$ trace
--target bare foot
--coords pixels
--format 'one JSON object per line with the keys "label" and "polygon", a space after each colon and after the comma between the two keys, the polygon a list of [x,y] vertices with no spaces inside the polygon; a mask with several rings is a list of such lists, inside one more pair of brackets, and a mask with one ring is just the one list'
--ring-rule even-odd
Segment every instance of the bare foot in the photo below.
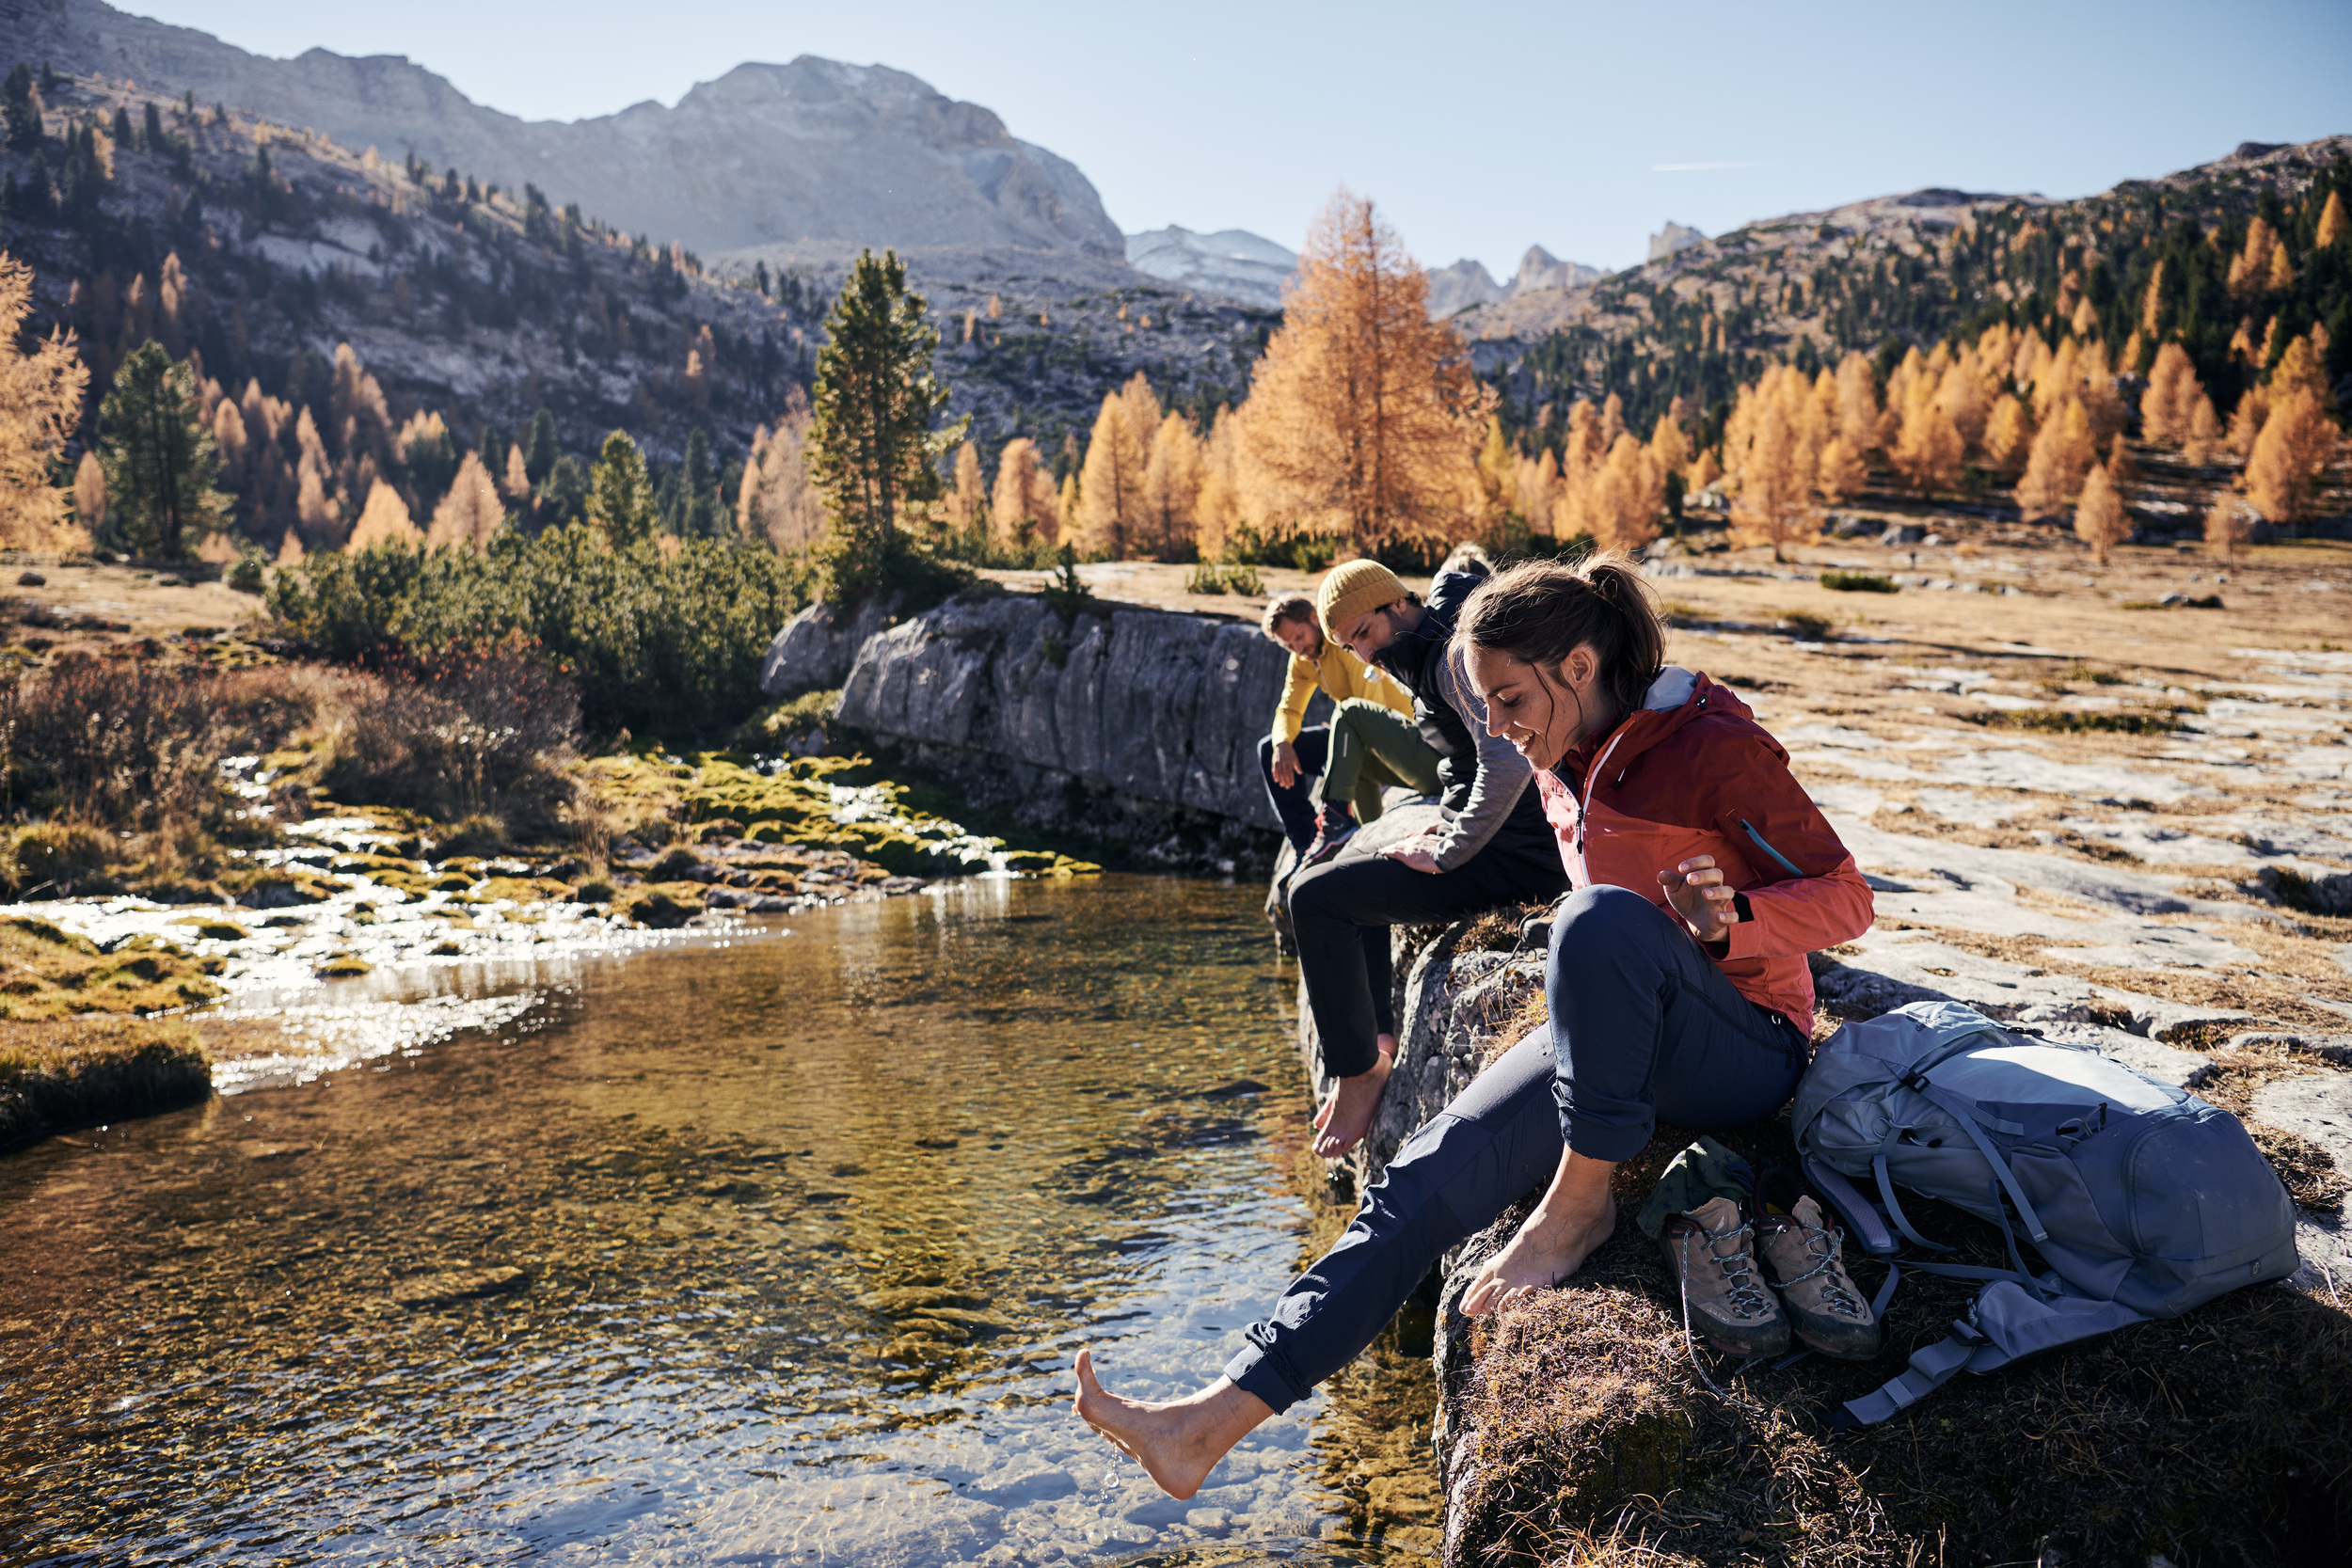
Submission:
{"label": "bare foot", "polygon": [[1565,1280],[1614,1232],[1615,1206],[1605,1195],[1600,1209],[1554,1220],[1540,1206],[1501,1252],[1484,1265],[1462,1299],[1462,1311],[1469,1317],[1482,1316],[1506,1303]]}
{"label": "bare foot", "polygon": [[1114,1446],[1137,1460],[1155,1483],[1178,1501],[1191,1499],[1214,1466],[1240,1439],[1273,1414],[1271,1406],[1221,1377],[1207,1388],[1185,1399],[1160,1403],[1129,1400],[1106,1392],[1095,1376],[1089,1349],[1079,1351],[1075,1366],[1078,1386],[1074,1412]]}
{"label": "bare foot", "polygon": [[1334,1089],[1313,1121],[1318,1133],[1312,1148],[1316,1158],[1334,1160],[1353,1148],[1367,1133],[1391,1068],[1391,1057],[1378,1054],[1374,1068],[1359,1075],[1339,1079]]}

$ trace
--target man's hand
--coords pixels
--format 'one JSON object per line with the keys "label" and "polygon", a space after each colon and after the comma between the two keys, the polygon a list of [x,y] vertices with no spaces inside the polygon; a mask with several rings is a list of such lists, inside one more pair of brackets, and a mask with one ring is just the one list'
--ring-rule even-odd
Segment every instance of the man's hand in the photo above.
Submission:
{"label": "man's hand", "polygon": [[1739,922],[1734,901],[1736,891],[1724,884],[1724,875],[1710,855],[1699,855],[1680,862],[1673,871],[1660,871],[1657,878],[1676,911],[1703,944],[1713,946],[1727,943],[1729,927]]}
{"label": "man's hand", "polygon": [[1433,824],[1415,834],[1382,848],[1379,853],[1425,874],[1439,874],[1437,853],[1446,834],[1443,826]]}
{"label": "man's hand", "polygon": [[1272,775],[1277,786],[1287,789],[1295,786],[1300,776],[1299,761],[1295,746],[1287,741],[1275,746],[1272,761]]}

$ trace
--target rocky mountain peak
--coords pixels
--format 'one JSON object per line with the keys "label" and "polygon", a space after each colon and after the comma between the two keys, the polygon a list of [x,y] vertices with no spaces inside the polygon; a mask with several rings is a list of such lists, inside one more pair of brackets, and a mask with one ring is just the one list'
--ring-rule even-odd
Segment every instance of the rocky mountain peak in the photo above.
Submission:
{"label": "rocky mountain peak", "polygon": [[1125,260],[1137,271],[1170,283],[1269,309],[1279,309],[1282,291],[1298,262],[1296,254],[1277,243],[1240,229],[1202,234],[1172,224],[1162,230],[1129,235],[1124,238]]}
{"label": "rocky mountain peak", "polygon": [[1118,259],[1124,245],[1089,182],[1070,162],[1015,137],[993,110],[950,99],[906,71],[803,55],[786,64],[747,63],[690,90],[674,108],[651,102],[576,122],[529,121],[475,103],[439,75],[400,55],[352,57],[317,48],[287,60],[255,55],[202,32],[132,15],[97,0],[0,0],[0,28],[24,57],[177,96],[183,90],[398,160],[412,153],[436,169],[451,167],[514,190],[526,182],[626,230],[710,251],[801,239],[903,246],[981,244]]}

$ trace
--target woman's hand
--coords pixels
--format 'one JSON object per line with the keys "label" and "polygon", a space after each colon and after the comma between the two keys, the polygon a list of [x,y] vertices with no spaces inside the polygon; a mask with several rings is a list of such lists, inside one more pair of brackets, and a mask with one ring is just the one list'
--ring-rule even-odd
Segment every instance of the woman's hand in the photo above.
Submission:
{"label": "woman's hand", "polygon": [[1440,870],[1437,858],[1437,852],[1444,837],[1444,828],[1434,824],[1415,834],[1380,849],[1379,853],[1424,874],[1438,875]]}
{"label": "woman's hand", "polygon": [[1294,745],[1283,741],[1276,746],[1273,753],[1271,770],[1277,786],[1287,789],[1295,786],[1300,774],[1299,760]]}
{"label": "woman's hand", "polygon": [[1680,862],[1673,871],[1661,871],[1657,877],[1674,909],[1702,943],[1712,946],[1727,943],[1729,927],[1738,923],[1734,890],[1725,884],[1724,876],[1711,856],[1700,855]]}

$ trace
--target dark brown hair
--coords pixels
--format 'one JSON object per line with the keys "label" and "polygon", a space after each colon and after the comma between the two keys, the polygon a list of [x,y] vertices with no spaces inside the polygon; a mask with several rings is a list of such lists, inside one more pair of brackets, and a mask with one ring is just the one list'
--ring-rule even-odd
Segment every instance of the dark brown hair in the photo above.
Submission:
{"label": "dark brown hair", "polygon": [[1525,561],[1496,574],[1471,594],[1460,613],[1454,642],[1502,653],[1526,663],[1555,666],[1579,646],[1590,644],[1599,657],[1599,684],[1626,713],[1639,707],[1663,666],[1663,627],[1645,584],[1629,558],[1611,551],[1572,565],[1553,561]]}
{"label": "dark brown hair", "polygon": [[1270,600],[1261,620],[1262,629],[1266,637],[1279,642],[1278,626],[1284,622],[1302,622],[1320,630],[1314,601],[1307,596],[1295,594]]}

